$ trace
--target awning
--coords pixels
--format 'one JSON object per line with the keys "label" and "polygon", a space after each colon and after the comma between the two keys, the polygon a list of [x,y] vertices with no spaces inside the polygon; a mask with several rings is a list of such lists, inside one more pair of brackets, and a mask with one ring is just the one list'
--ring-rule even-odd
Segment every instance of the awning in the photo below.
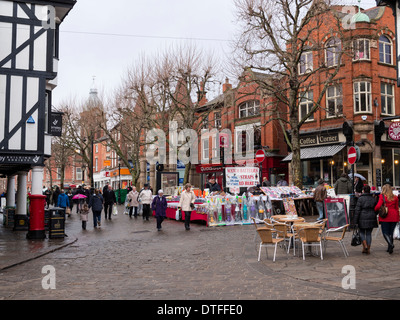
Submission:
{"label": "awning", "polygon": [[[301,155],[300,153],[301,160],[317,159],[324,158],[332,157],[333,156],[342,150],[345,146],[346,145],[328,145],[326,146],[313,147],[307,148],[302,148],[300,151]],[[289,155],[282,160],[282,162],[290,162],[292,159],[292,153],[289,154]]]}

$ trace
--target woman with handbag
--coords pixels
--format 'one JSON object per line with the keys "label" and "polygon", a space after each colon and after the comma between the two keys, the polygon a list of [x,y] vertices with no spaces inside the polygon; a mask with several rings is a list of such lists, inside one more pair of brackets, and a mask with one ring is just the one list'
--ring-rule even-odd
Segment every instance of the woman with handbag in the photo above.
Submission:
{"label": "woman with handbag", "polygon": [[186,230],[190,230],[190,223],[191,213],[194,208],[194,204],[196,197],[194,193],[191,189],[191,185],[190,184],[186,184],[185,186],[185,190],[181,193],[180,197],[180,201],[178,207],[185,212],[185,228]]}
{"label": "woman with handbag", "polygon": [[[379,221],[381,225],[382,233],[385,240],[388,244],[387,252],[392,255],[394,246],[393,241],[393,235],[396,225],[399,221],[399,201],[398,197],[394,196],[392,188],[389,184],[385,184],[382,188],[382,194],[379,196],[379,200],[375,208],[376,211],[380,211],[379,216]],[[384,207],[388,208],[385,213]]]}
{"label": "woman with handbag", "polygon": [[355,211],[354,218],[354,224],[358,226],[359,229],[363,247],[362,253],[370,254],[370,250],[372,239],[372,229],[378,227],[375,209],[376,201],[372,194],[370,192],[370,188],[367,184],[363,188],[363,192],[358,199]]}

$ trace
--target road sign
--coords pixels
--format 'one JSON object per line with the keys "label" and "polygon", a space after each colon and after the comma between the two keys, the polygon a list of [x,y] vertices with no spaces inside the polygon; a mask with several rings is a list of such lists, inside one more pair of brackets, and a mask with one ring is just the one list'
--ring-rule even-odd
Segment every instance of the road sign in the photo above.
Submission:
{"label": "road sign", "polygon": [[354,147],[350,147],[348,151],[348,160],[349,164],[353,165],[357,160],[357,152],[355,148]]}
{"label": "road sign", "polygon": [[257,151],[255,155],[255,160],[260,163],[262,163],[265,159],[265,154],[264,150],[261,149]]}

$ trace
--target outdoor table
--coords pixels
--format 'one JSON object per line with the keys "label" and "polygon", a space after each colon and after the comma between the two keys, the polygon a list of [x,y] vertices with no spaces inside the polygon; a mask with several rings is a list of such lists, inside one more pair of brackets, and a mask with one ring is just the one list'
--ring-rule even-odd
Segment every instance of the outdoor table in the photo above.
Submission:
{"label": "outdoor table", "polygon": [[299,217],[295,217],[288,215],[280,218],[279,217],[279,221],[284,222],[290,222],[292,224],[297,222],[301,223],[299,222],[304,222],[304,218]]}

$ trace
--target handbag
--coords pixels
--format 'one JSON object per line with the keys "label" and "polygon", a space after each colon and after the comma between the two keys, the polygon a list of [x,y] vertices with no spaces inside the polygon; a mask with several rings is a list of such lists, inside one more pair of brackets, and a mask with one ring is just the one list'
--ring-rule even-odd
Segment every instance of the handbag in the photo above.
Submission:
{"label": "handbag", "polygon": [[358,227],[356,227],[353,231],[352,239],[351,242],[351,246],[356,246],[361,245],[362,241],[361,240],[360,232]]}
{"label": "handbag", "polygon": [[388,207],[387,209],[385,201],[385,197],[386,196],[382,195],[383,203],[379,209],[378,213],[381,218],[386,218],[388,214]]}

